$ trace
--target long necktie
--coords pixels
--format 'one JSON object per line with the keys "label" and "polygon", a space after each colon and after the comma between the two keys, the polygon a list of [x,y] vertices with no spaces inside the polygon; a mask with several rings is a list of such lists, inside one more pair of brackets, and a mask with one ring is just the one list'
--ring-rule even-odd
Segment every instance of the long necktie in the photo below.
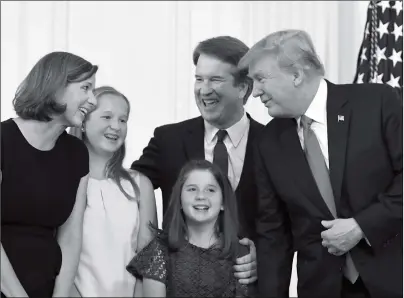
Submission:
{"label": "long necktie", "polygon": [[[313,121],[313,120],[304,115],[301,118],[301,122],[303,129],[304,144],[306,157],[315,181],[322,197],[333,216],[337,218],[334,196],[328,170],[317,138],[313,131],[310,127]],[[344,268],[344,276],[353,283],[358,279],[359,274],[355,267],[349,252],[346,255],[346,262]]]}
{"label": "long necktie", "polygon": [[225,145],[223,141],[227,134],[227,130],[219,130],[217,133],[217,142],[214,148],[214,150],[213,163],[219,166],[219,167],[227,178],[228,172],[228,153]]}

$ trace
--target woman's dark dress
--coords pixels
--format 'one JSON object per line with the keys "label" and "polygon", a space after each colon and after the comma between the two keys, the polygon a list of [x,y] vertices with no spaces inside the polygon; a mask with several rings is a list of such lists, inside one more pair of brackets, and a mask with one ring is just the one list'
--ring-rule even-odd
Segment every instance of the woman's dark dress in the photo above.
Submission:
{"label": "woman's dark dress", "polygon": [[[166,285],[166,297],[245,297],[249,296],[249,291],[247,285],[241,285],[234,275],[234,271],[233,266],[235,262],[230,259],[225,259],[219,258],[220,253],[220,249],[216,248],[201,248],[188,243],[175,252],[170,251],[164,241],[156,237],[140,252],[135,256],[127,267],[128,271],[138,278],[146,278],[160,281]],[[248,254],[248,247],[239,244],[239,257]]]}
{"label": "woman's dark dress", "polygon": [[14,120],[10,119],[1,123],[1,169],[2,173],[1,196],[1,242],[19,280],[30,297],[52,297],[55,279],[60,270],[62,258],[61,250],[56,239],[56,231],[69,217],[74,206],[80,179],[89,173],[89,158],[87,148],[79,139],[64,132],[58,139],[54,147],[48,151],[41,151],[31,146],[22,134]]}

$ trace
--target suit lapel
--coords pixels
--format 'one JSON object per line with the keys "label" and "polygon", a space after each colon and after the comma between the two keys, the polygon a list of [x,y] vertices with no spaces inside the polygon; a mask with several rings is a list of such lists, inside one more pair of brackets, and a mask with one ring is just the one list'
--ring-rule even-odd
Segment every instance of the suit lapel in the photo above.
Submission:
{"label": "suit lapel", "polygon": [[327,99],[327,124],[328,140],[329,162],[329,168],[330,178],[333,190],[337,214],[340,207],[341,188],[345,164],[346,150],[348,135],[350,120],[350,115],[351,111],[346,99],[343,95],[338,92],[338,87],[327,81],[328,90]]}
{"label": "suit lapel", "polygon": [[204,123],[202,117],[197,117],[190,122],[188,127],[186,130],[184,137],[184,145],[187,158],[188,161],[198,159],[205,159],[204,144]]}
{"label": "suit lapel", "polygon": [[254,171],[252,169],[254,164],[253,163],[253,141],[256,135],[256,134],[260,127],[260,124],[253,119],[251,117],[247,112],[247,117],[249,118],[250,122],[250,126],[248,134],[247,144],[246,149],[244,161],[239,182],[237,186],[236,191],[237,192],[245,182],[244,180],[249,179],[252,177],[248,177],[250,172]]}
{"label": "suit lapel", "polygon": [[[297,187],[300,188],[307,199],[311,201],[319,209],[325,214],[327,214],[331,219],[333,217],[322,197],[317,187],[304,153],[302,149],[297,130],[297,125],[295,119],[285,119],[286,124],[283,132],[280,137],[282,148],[285,153],[285,160],[288,164],[287,166],[291,171],[291,175]],[[294,187],[292,184],[290,187]]]}

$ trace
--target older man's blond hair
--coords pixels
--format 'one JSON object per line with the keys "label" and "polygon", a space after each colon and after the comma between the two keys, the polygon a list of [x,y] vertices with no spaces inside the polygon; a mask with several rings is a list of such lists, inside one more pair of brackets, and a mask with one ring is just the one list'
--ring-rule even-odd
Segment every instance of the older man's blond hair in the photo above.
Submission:
{"label": "older man's blond hair", "polygon": [[286,69],[301,67],[306,74],[315,74],[324,76],[324,68],[316,52],[309,34],[301,30],[291,30],[277,31],[265,37],[256,43],[244,56],[240,61],[238,65],[240,69],[248,68],[252,62],[265,55],[270,55],[276,58],[279,68]]}

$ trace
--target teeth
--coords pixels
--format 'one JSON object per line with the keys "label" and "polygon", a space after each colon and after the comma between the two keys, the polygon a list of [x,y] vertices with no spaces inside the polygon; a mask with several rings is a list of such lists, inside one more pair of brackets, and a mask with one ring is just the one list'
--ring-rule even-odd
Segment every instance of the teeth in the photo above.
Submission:
{"label": "teeth", "polygon": [[109,139],[117,140],[118,138],[118,136],[109,134],[105,134],[105,137]]}
{"label": "teeth", "polygon": [[219,102],[216,100],[203,100],[204,105],[206,106],[211,105],[213,105]]}
{"label": "teeth", "polygon": [[83,108],[78,109],[84,114],[85,117],[87,114],[87,110]]}
{"label": "teeth", "polygon": [[207,210],[210,208],[206,206],[194,206],[195,209],[200,210]]}

